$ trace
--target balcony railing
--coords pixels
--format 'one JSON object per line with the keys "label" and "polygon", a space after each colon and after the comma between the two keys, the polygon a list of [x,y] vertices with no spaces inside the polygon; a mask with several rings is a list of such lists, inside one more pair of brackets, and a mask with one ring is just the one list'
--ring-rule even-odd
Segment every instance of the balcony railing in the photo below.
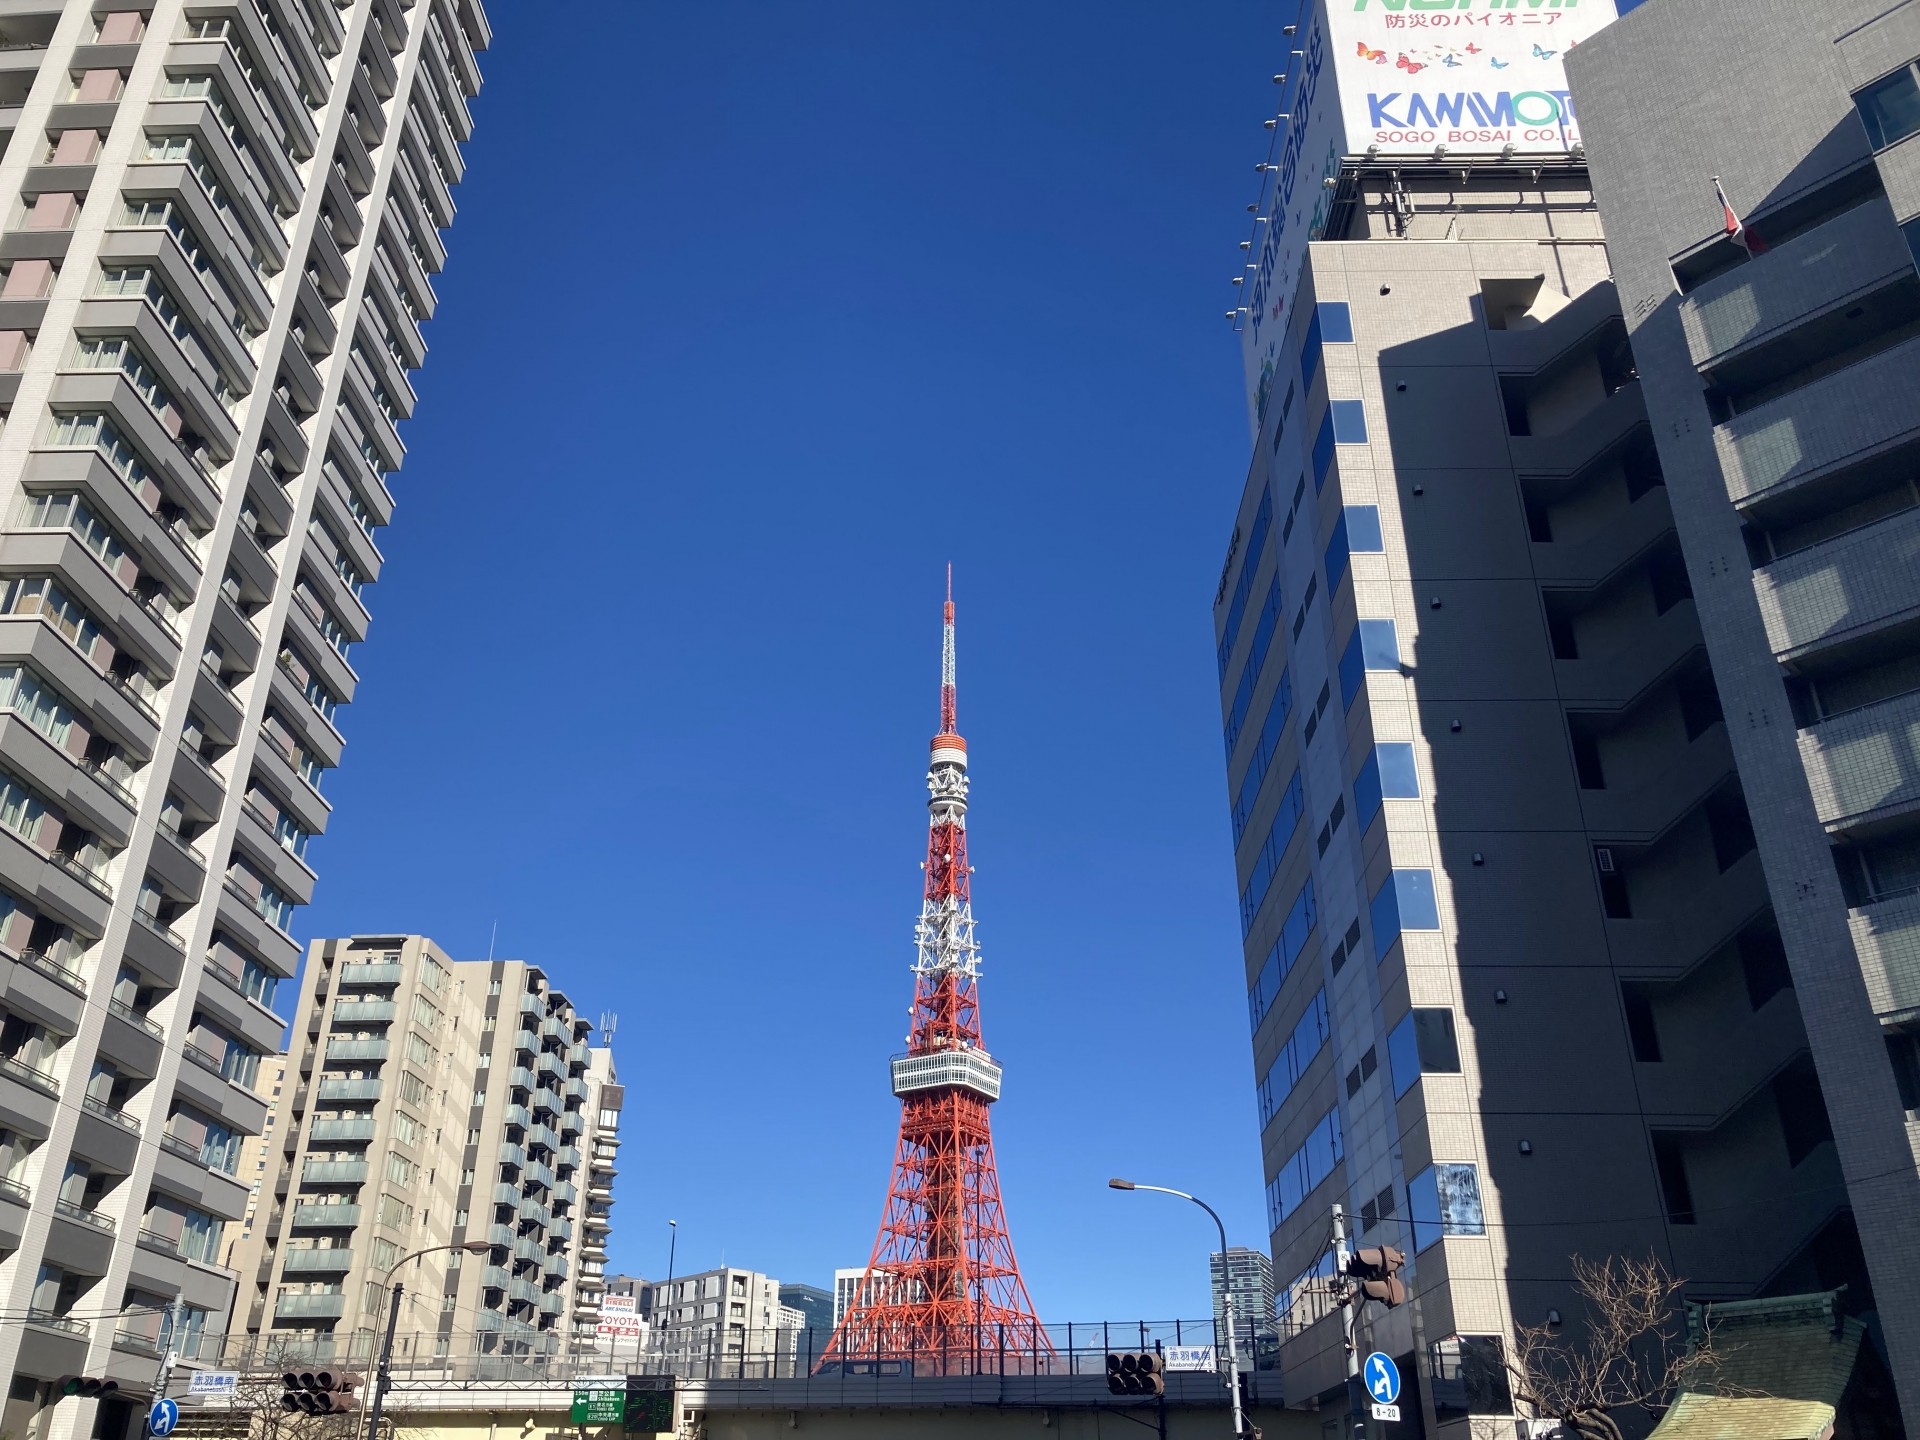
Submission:
{"label": "balcony railing", "polygon": [[23,1060],[16,1060],[11,1056],[0,1056],[0,1075],[10,1075],[22,1085],[29,1085],[38,1091],[43,1091],[47,1094],[60,1094],[60,1082],[42,1069],[35,1069]]}
{"label": "balcony railing", "polygon": [[368,1161],[310,1161],[306,1163],[301,1173],[301,1182],[326,1184],[339,1183],[361,1183],[367,1180],[370,1168]]}
{"label": "balcony railing", "polygon": [[371,1141],[375,1132],[375,1120],[369,1116],[364,1118],[346,1118],[314,1121],[309,1128],[310,1138],[314,1141],[340,1142]]}
{"label": "balcony railing", "polygon": [[108,1233],[112,1234],[115,1228],[113,1219],[96,1211],[88,1210],[77,1204],[66,1200],[56,1200],[55,1211],[60,1216]]}
{"label": "balcony railing", "polygon": [[184,957],[185,949],[184,944],[166,923],[142,910],[136,908],[131,912],[135,921],[159,937],[168,945]]}
{"label": "balcony railing", "polygon": [[352,1268],[354,1251],[347,1247],[331,1248],[296,1248],[283,1251],[283,1272],[290,1274],[300,1272],[329,1272],[344,1271]]}
{"label": "balcony railing", "polygon": [[319,1083],[317,1097],[321,1102],[338,1101],[378,1100],[382,1093],[382,1082],[376,1079],[324,1078]]}
{"label": "balcony railing", "polygon": [[214,1074],[222,1077],[223,1061],[210,1052],[191,1042],[185,1042],[182,1047],[185,1057]]}
{"label": "balcony railing", "polygon": [[85,1095],[82,1102],[85,1110],[121,1128],[137,1133],[141,1127],[139,1121],[126,1113],[91,1095]]}
{"label": "balcony railing", "polygon": [[141,1247],[157,1253],[180,1256],[180,1237],[166,1235],[161,1233],[142,1228],[136,1234],[136,1243]]}
{"label": "balcony railing", "polygon": [[363,1207],[356,1204],[326,1205],[301,1203],[293,1207],[291,1223],[296,1228],[335,1229],[357,1228],[363,1214]]}
{"label": "balcony railing", "polygon": [[397,963],[344,963],[337,968],[336,977],[338,985],[386,985],[399,983],[404,977],[404,967]]}
{"label": "balcony railing", "polygon": [[91,1332],[87,1321],[72,1318],[41,1307],[30,1307],[26,1315],[27,1323],[37,1327],[55,1330],[84,1337]]}
{"label": "balcony railing", "polygon": [[114,1349],[157,1358],[161,1353],[158,1338],[135,1332],[118,1331],[114,1335],[111,1343]]}
{"label": "balcony railing", "polygon": [[53,979],[64,987],[84,995],[85,982],[75,969],[39,950],[27,949],[12,953],[16,959]]}
{"label": "balcony railing", "polygon": [[0,1180],[0,1200],[6,1200],[21,1204],[31,1204],[31,1191],[27,1186],[12,1180]]}
{"label": "balcony railing", "polygon": [[301,1317],[338,1318],[344,1314],[345,1296],[341,1294],[305,1294],[282,1291],[276,1298],[275,1316],[288,1318]]}
{"label": "balcony railing", "polygon": [[329,1039],[325,1051],[325,1060],[330,1061],[383,1061],[387,1059],[389,1047],[386,1040],[363,1040]]}
{"label": "balcony railing", "polygon": [[165,1040],[165,1033],[162,1027],[124,1002],[116,998],[109,997],[108,1006],[110,1012],[154,1037]]}

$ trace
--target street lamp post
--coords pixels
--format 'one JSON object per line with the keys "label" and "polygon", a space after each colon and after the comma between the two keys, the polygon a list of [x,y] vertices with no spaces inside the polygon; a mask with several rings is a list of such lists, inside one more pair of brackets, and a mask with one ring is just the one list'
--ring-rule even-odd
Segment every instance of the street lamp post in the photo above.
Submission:
{"label": "street lamp post", "polygon": [[1224,1224],[1213,1208],[1192,1194],[1174,1189],[1113,1178],[1108,1183],[1111,1189],[1126,1191],[1148,1191],[1167,1194],[1190,1201],[1206,1211],[1213,1220],[1219,1233],[1223,1270],[1222,1292],[1226,1318],[1227,1350],[1232,1411],[1233,1434],[1238,1440],[1247,1433],[1241,1400],[1240,1377],[1233,1298],[1226,1268],[1227,1241]]}
{"label": "street lamp post", "polygon": [[[388,1321],[372,1387],[366,1440],[378,1440],[378,1427],[390,1378],[390,1362],[404,1286],[401,1280],[394,1278],[390,1289]],[[405,1265],[428,1254],[451,1251],[460,1251],[475,1255],[486,1254],[492,1248],[487,1241],[469,1241],[428,1247],[403,1256],[387,1269],[387,1275],[395,1277]]]}
{"label": "street lamp post", "polygon": [[[668,1338],[666,1323],[671,1314],[672,1288],[677,1240],[677,1220],[669,1219],[670,1235],[669,1261],[664,1289],[668,1308],[662,1312],[662,1317],[656,1327],[659,1332],[660,1349],[665,1349]],[[668,1363],[672,1363],[669,1356]]]}

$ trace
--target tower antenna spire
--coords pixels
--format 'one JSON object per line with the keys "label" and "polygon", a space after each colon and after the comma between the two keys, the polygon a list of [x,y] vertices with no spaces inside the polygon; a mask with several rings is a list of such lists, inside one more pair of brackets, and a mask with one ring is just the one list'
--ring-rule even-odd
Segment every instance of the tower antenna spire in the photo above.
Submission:
{"label": "tower antenna spire", "polygon": [[1055,1352],[1039,1322],[1014,1255],[1001,1199],[988,1110],[1001,1094],[1002,1071],[984,1047],[977,997],[979,962],[971,905],[966,823],[968,795],[967,748],[956,723],[951,565],[943,619],[941,730],[932,740],[928,780],[930,820],[922,911],[915,928],[915,993],[907,1052],[891,1060],[892,1088],[903,1109],[889,1193],[867,1270],[821,1361],[909,1357],[924,1374],[977,1373],[985,1366],[1030,1373]]}

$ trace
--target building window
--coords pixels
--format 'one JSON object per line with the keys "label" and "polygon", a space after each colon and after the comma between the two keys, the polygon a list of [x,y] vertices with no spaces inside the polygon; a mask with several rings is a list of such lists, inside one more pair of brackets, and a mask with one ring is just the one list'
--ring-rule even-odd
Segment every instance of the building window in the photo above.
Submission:
{"label": "building window", "polygon": [[1354,780],[1355,812],[1359,826],[1364,830],[1380,807],[1383,798],[1417,798],[1420,794],[1416,761],[1411,743],[1382,742],[1375,745]]}
{"label": "building window", "polygon": [[1423,1073],[1460,1073],[1461,1067],[1452,1011],[1445,1008],[1418,1008],[1409,1012],[1388,1035],[1388,1056],[1396,1100],[1404,1095]]}
{"label": "building window", "polygon": [[1330,1035],[1330,1017],[1324,989],[1317,991],[1280,1052],[1261,1080],[1257,1090],[1262,1127],[1272,1120],[1294,1087],[1320,1052]]}
{"label": "building window", "polygon": [[1312,878],[1307,876],[1249,993],[1251,1028],[1257,1031],[1267,1011],[1277,997],[1281,985],[1304,949],[1318,919]]}
{"label": "building window", "polygon": [[1271,882],[1290,843],[1304,811],[1304,795],[1300,771],[1296,769],[1288,785],[1281,795],[1276,813],[1270,824],[1266,840],[1255,860],[1241,898],[1243,935],[1249,931],[1267,895]]}
{"label": "building window", "polygon": [[1340,444],[1364,444],[1369,439],[1363,401],[1355,399],[1330,401],[1329,412],[1336,442]]}
{"label": "building window", "polygon": [[1347,302],[1320,302],[1316,307],[1314,324],[1318,327],[1320,339],[1325,343],[1353,343],[1353,333],[1350,308]]}
{"label": "building window", "polygon": [[1398,671],[1401,666],[1394,621],[1378,619],[1361,619],[1357,624],[1339,663],[1343,706],[1348,709],[1364,687],[1364,676],[1367,671]]}
{"label": "building window", "polygon": [[1878,151],[1920,130],[1920,89],[1911,66],[1907,66],[1856,93],[1853,98],[1873,148]]}
{"label": "building window", "polygon": [[1370,910],[1377,962],[1383,958],[1403,931],[1438,931],[1440,926],[1432,871],[1427,869],[1395,869],[1371,901]]}
{"label": "building window", "polygon": [[1323,489],[1325,480],[1333,462],[1335,451],[1335,427],[1332,413],[1330,409],[1316,435],[1312,453],[1312,470],[1316,495]]}
{"label": "building window", "polygon": [[1296,1152],[1285,1161],[1267,1187],[1269,1227],[1275,1230],[1301,1206],[1314,1189],[1332,1175],[1344,1156],[1342,1128],[1336,1107],[1329,1110]]}
{"label": "building window", "polygon": [[1414,1251],[1423,1250],[1444,1236],[1485,1236],[1486,1230],[1476,1166],[1468,1163],[1442,1162],[1428,1167],[1410,1180],[1408,1188]]}

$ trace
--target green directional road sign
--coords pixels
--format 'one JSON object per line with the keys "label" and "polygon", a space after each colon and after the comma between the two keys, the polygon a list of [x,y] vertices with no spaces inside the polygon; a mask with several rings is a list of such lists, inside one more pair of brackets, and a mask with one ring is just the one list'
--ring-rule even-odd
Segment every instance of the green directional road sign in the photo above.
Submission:
{"label": "green directional road sign", "polygon": [[570,1422],[577,1425],[623,1424],[626,1413],[627,1391],[624,1384],[574,1389],[570,1413]]}

